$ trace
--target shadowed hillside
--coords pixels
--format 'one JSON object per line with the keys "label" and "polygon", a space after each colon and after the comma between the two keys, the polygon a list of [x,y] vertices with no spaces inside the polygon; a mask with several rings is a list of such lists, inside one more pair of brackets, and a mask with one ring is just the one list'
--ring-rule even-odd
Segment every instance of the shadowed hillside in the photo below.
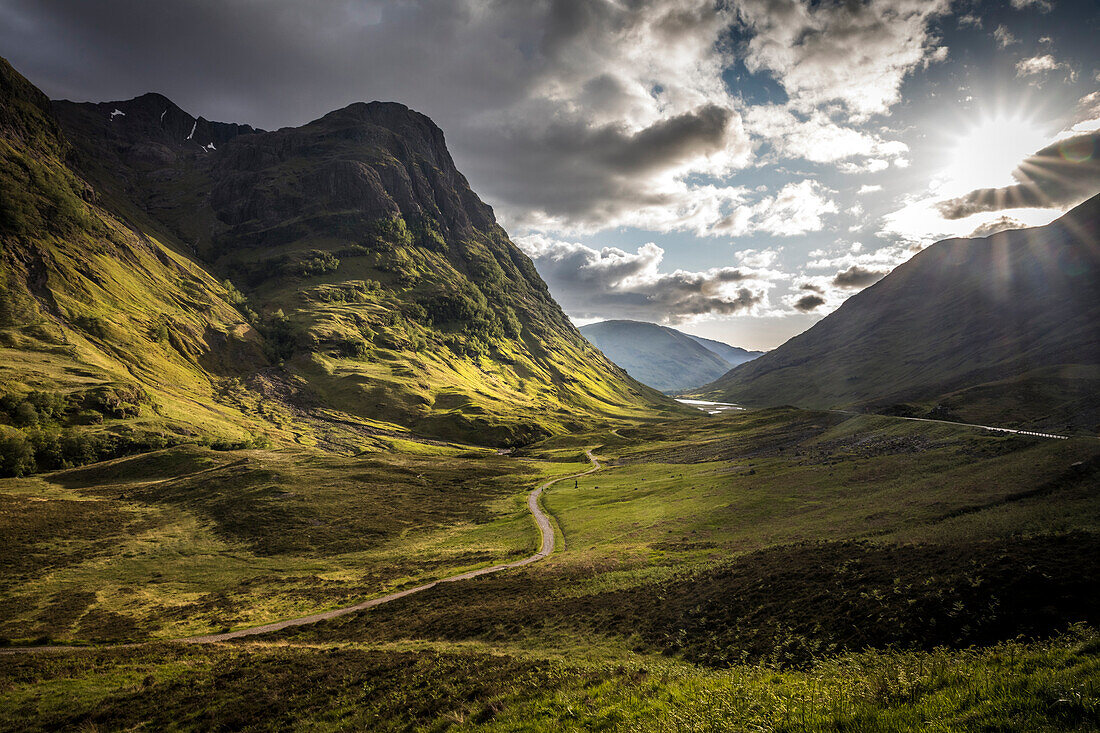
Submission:
{"label": "shadowed hillside", "polygon": [[626,376],[580,337],[548,292],[529,259],[514,246],[453,163],[440,130],[428,118],[395,103],[356,103],[301,127],[267,132],[191,118],[159,94],[127,101],[93,104],[54,103],[62,124],[81,152],[82,169],[106,190],[116,192],[129,212],[161,229],[242,291],[245,311],[267,339],[267,354],[291,376],[305,381],[314,400],[370,420],[390,422],[435,436],[514,445],[567,429],[594,417],[640,415],[654,408],[677,409]]}
{"label": "shadowed hillside", "polygon": [[1031,424],[1054,428],[1100,429],[1100,197],[1093,197],[1048,226],[998,233],[986,238],[945,240],[927,248],[876,284],[849,299],[834,313],[782,346],[699,390],[700,395],[757,406],[787,404],[818,408],[854,406],[909,414],[938,416],[992,424]]}

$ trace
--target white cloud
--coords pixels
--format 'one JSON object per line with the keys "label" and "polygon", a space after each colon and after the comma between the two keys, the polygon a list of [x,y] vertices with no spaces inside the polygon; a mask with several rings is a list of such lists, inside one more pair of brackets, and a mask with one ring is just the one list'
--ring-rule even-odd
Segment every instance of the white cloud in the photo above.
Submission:
{"label": "white cloud", "polygon": [[[1100,91],[1094,91],[1081,98],[1077,103],[1072,125],[1062,132],[1063,135],[1092,131],[1100,128]],[[1100,82],[1100,73],[1096,81]]]}
{"label": "white cloud", "polygon": [[1022,59],[1015,66],[1017,78],[1032,76],[1043,76],[1049,72],[1060,70],[1065,70],[1068,79],[1073,82],[1076,78],[1076,73],[1068,63],[1057,61],[1051,54],[1044,54]]}
{"label": "white cloud", "polygon": [[993,36],[1000,47],[1005,48],[1011,45],[1019,43],[1019,41],[1009,30],[1005,25],[1000,25],[993,31]]}
{"label": "white cloud", "polygon": [[996,188],[976,189],[937,204],[937,210],[943,218],[950,220],[964,219],[978,213],[1025,208],[1063,208],[1074,205],[1095,194],[1100,188],[1100,163],[1096,151],[1100,145],[1100,129],[1057,140],[1023,159],[1011,174],[1016,183]]}
{"label": "white cloud", "polygon": [[[995,212],[978,212],[956,218],[946,218],[942,212],[943,198],[930,194],[910,196],[902,207],[884,216],[879,236],[896,239],[903,243],[921,247],[927,246],[937,241],[953,237],[965,237],[984,226],[998,219],[1000,215]],[[1058,209],[1024,208],[1012,209],[1012,218],[1027,226],[1040,226],[1048,223],[1061,214]]]}
{"label": "white cloud", "polygon": [[949,10],[949,0],[870,0],[866,2],[812,3],[799,0],[744,0],[737,5],[741,21],[756,34],[747,43],[745,62],[750,71],[773,71],[790,98],[793,107],[805,112],[831,102],[840,102],[853,120],[863,120],[873,114],[886,113],[899,99],[899,88],[906,73],[919,66],[946,58],[946,47],[939,47],[928,29],[929,21]]}
{"label": "white cloud", "polygon": [[754,203],[736,207],[733,212],[713,226],[713,233],[740,236],[756,232],[764,232],[779,236],[795,236],[822,229],[824,225],[823,216],[838,213],[837,203],[827,196],[829,191],[819,183],[810,179],[785,184],[775,196],[766,196]]}
{"label": "white cloud", "polygon": [[868,194],[883,191],[883,186],[875,184],[866,184],[862,185],[858,191],[858,195],[864,195]]}
{"label": "white cloud", "polygon": [[911,257],[920,247],[911,243],[896,243],[868,251],[852,248],[842,251],[829,253],[807,262],[805,266],[807,270],[846,270],[854,267],[871,271],[887,272]]}
{"label": "white cloud", "polygon": [[862,170],[868,170],[868,158],[877,162],[903,157],[908,151],[908,146],[901,141],[884,139],[873,133],[838,124],[820,109],[806,114],[796,114],[787,108],[776,105],[761,105],[748,108],[744,113],[744,127],[750,134],[762,137],[774,148],[775,156],[781,159],[803,159],[811,162],[824,163],[853,159],[861,159],[847,164]]}
{"label": "white cloud", "polygon": [[1034,7],[1041,12],[1050,12],[1053,8],[1053,3],[1049,0],[1011,0],[1011,6],[1018,11],[1030,7]]}
{"label": "white cloud", "polygon": [[532,259],[556,299],[574,320],[598,318],[627,318],[668,323],[677,323],[708,315],[760,314],[768,305],[768,293],[775,283],[789,276],[769,268],[774,261],[774,252],[744,251],[738,267],[719,267],[701,271],[660,272],[665,250],[652,243],[643,244],[633,253],[611,247],[596,249],[580,243],[557,240],[540,234],[516,238],[516,242]]}
{"label": "white cloud", "polygon": [[[838,165],[838,170],[843,173],[852,175],[878,172],[889,168],[889,162],[883,159],[877,158],[869,158],[860,163],[848,162],[844,162]],[[908,164],[904,158],[895,159],[895,164],[903,167]]]}
{"label": "white cloud", "polygon": [[790,311],[826,315],[840,306],[847,298],[880,280],[895,266],[880,264],[873,266],[866,266],[859,264],[850,264],[832,274],[814,275],[804,273],[795,279],[793,289],[782,297],[781,301]]}
{"label": "white cloud", "polygon": [[989,236],[1002,231],[1026,228],[1027,225],[1023,222],[1008,216],[1001,216],[977,227],[967,235],[970,238],[980,238]]}

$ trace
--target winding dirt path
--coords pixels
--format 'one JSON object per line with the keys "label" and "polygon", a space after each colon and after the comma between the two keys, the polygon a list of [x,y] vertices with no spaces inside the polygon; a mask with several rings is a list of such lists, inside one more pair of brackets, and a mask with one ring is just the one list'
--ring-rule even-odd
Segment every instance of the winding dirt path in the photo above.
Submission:
{"label": "winding dirt path", "polygon": [[[165,640],[195,644],[216,643],[249,636],[261,635],[292,627],[305,625],[369,609],[432,588],[441,583],[456,582],[531,564],[552,554],[555,548],[555,539],[550,517],[544,512],[539,503],[542,493],[555,483],[591,474],[601,469],[601,465],[590,449],[586,449],[585,453],[592,465],[588,470],[548,480],[529,493],[527,499],[527,505],[537,524],[541,537],[540,550],[534,554],[523,559],[466,572],[349,606],[300,617],[228,632]],[[57,645],[29,647],[11,647],[0,650],[0,655],[40,652],[55,652],[101,648],[105,646],[113,648],[129,648],[141,646],[141,642],[112,645],[82,646]]]}
{"label": "winding dirt path", "polygon": [[527,499],[527,505],[537,524],[541,537],[541,544],[538,552],[523,559],[466,572],[362,602],[354,605],[263,625],[222,633],[183,638],[176,641],[199,644],[220,642],[243,637],[265,634],[296,626],[305,625],[369,609],[432,588],[441,583],[456,582],[531,564],[552,554],[555,548],[554,530],[549,517],[538,504],[543,491],[559,481],[578,478],[599,471],[602,466],[589,448],[584,451],[592,465],[588,470],[548,480],[529,493]]}

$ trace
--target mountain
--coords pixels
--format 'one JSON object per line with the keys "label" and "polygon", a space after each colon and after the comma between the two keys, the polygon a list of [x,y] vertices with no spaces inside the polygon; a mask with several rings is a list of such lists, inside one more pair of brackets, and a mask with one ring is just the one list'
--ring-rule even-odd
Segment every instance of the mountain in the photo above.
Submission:
{"label": "mountain", "polygon": [[156,234],[135,228],[105,206],[97,190],[70,167],[75,154],[53,117],[48,99],[0,59],[0,474],[25,473],[36,468],[51,468],[187,440],[242,443],[250,440],[255,426],[246,416],[221,404],[220,386],[267,365],[261,336],[231,302],[228,290],[200,266],[166,245]]}
{"label": "mountain", "polygon": [[[581,327],[580,332],[614,362],[624,368],[630,375],[643,383],[667,393],[674,393],[693,388],[710,381],[725,373],[733,365],[754,358],[755,352],[749,352],[718,342],[691,336],[674,329],[651,323],[626,320],[611,320]],[[738,361],[731,361],[725,357],[727,353]]]}
{"label": "mountain", "polygon": [[[0,59],[0,439],[38,456],[39,469],[188,440],[239,445],[268,440],[321,444],[348,452],[369,449],[376,434],[415,434],[509,446],[607,419],[676,413],[680,407],[627,376],[581,337],[549,294],[529,259],[514,246],[453,164],[440,131],[431,120],[396,103],[355,104],[298,128],[270,132],[192,117],[160,94],[101,104],[53,103]],[[81,443],[63,457],[52,441]]]}
{"label": "mountain", "polygon": [[762,355],[764,351],[753,351],[730,345],[723,342],[688,334],[683,334],[690,338],[722,358],[732,367],[752,360]]}
{"label": "mountain", "polygon": [[1097,195],[1046,226],[998,233],[985,238],[945,240],[928,247],[799,336],[697,391],[698,395],[756,406],[786,404],[817,408],[855,407],[919,415],[936,414],[981,423],[1100,429],[1100,199]]}

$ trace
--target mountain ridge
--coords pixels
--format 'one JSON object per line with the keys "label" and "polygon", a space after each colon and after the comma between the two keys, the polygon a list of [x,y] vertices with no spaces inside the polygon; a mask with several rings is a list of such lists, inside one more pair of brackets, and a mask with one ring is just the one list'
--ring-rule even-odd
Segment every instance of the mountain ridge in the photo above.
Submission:
{"label": "mountain ridge", "polygon": [[[690,335],[669,327],[646,322],[620,319],[613,319],[583,326],[578,330],[614,362],[640,381],[666,393],[677,393],[697,387],[724,373],[733,365],[755,357],[760,352],[751,352],[719,342]],[[728,354],[737,361],[732,361],[723,354]]]}

